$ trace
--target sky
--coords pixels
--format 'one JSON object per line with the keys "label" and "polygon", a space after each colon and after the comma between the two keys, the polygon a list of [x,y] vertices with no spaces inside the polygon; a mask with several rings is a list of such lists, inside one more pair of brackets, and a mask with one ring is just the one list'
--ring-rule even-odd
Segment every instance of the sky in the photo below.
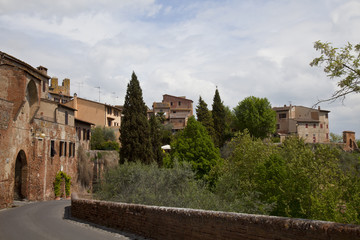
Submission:
{"label": "sky", "polygon": [[[59,78],[59,84],[65,78],[71,78],[71,94],[77,93],[79,97],[99,101],[99,89],[101,102],[114,105],[123,105],[127,86],[133,70],[140,81],[145,103],[151,108],[153,102],[161,102],[163,94],[183,96],[194,101],[194,110],[201,95],[211,109],[214,94],[217,87],[224,105],[234,108],[240,101],[249,96],[267,98],[273,107],[277,107],[290,104],[311,107],[320,100],[329,98],[337,89],[337,79],[329,79],[320,67],[309,67],[311,60],[320,55],[313,47],[315,41],[331,42],[335,47],[342,47],[348,42],[355,44],[359,43],[360,35],[360,1],[340,0],[179,0],[70,0],[55,1],[43,0],[0,0],[0,50],[21,60],[35,67],[42,65],[48,68],[48,76]],[[360,94],[351,94],[341,101],[320,104],[321,109],[329,110],[330,132],[340,134],[345,130],[355,131],[360,139]]]}

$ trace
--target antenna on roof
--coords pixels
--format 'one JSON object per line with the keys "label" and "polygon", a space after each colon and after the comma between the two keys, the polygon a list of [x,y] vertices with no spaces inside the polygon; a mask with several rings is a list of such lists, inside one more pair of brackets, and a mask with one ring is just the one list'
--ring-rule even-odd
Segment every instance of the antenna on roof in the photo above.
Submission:
{"label": "antenna on roof", "polygon": [[98,88],[99,90],[99,103],[100,101],[100,88],[101,90],[100,86],[94,88]]}
{"label": "antenna on roof", "polygon": [[80,97],[80,91],[82,87],[83,83],[84,82],[78,82],[79,86],[79,91],[78,92]]}

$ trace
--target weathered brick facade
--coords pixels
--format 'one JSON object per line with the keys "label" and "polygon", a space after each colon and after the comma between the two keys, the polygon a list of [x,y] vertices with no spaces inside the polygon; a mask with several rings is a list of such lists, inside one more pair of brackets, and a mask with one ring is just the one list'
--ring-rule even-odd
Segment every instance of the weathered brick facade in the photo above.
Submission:
{"label": "weathered brick facade", "polygon": [[36,69],[25,63],[7,54],[0,52],[0,208],[11,205],[15,198],[34,200],[44,200],[54,198],[53,183],[57,172],[61,170],[72,177],[72,182],[76,182],[77,171],[76,146],[76,136],[74,124],[74,109],[52,101],[48,100],[48,82],[50,78],[46,73],[46,68],[40,67]]}
{"label": "weathered brick facade", "polygon": [[150,206],[80,199],[77,199],[76,196],[72,196],[71,209],[71,213],[73,217],[123,231],[132,233],[153,239],[197,239],[201,240],[220,239],[241,239],[262,240],[266,239],[287,240],[330,239],[360,239],[360,226],[330,222],[258,215],[209,211],[164,207]]}

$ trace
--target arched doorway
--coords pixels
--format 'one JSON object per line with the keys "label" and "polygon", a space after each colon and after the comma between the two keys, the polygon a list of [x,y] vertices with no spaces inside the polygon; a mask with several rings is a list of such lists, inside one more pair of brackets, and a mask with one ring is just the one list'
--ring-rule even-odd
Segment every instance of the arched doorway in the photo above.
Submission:
{"label": "arched doorway", "polygon": [[22,200],[22,199],[26,198],[26,194],[27,176],[27,164],[25,152],[21,149],[18,154],[16,159],[15,170],[14,189],[14,200]]}

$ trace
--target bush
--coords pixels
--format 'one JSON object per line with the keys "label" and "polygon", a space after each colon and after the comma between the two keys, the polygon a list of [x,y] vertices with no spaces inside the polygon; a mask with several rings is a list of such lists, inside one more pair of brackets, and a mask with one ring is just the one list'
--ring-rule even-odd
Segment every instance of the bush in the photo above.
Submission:
{"label": "bush", "polygon": [[191,170],[191,166],[187,163],[180,164],[175,163],[173,168],[169,169],[165,168],[159,168],[156,163],[146,165],[139,162],[126,162],[114,169],[109,170],[96,196],[98,198],[104,200],[162,206],[180,207],[187,208],[215,210],[233,211],[230,204],[226,203],[220,199],[214,194],[208,190],[203,182],[195,179],[195,173]]}

